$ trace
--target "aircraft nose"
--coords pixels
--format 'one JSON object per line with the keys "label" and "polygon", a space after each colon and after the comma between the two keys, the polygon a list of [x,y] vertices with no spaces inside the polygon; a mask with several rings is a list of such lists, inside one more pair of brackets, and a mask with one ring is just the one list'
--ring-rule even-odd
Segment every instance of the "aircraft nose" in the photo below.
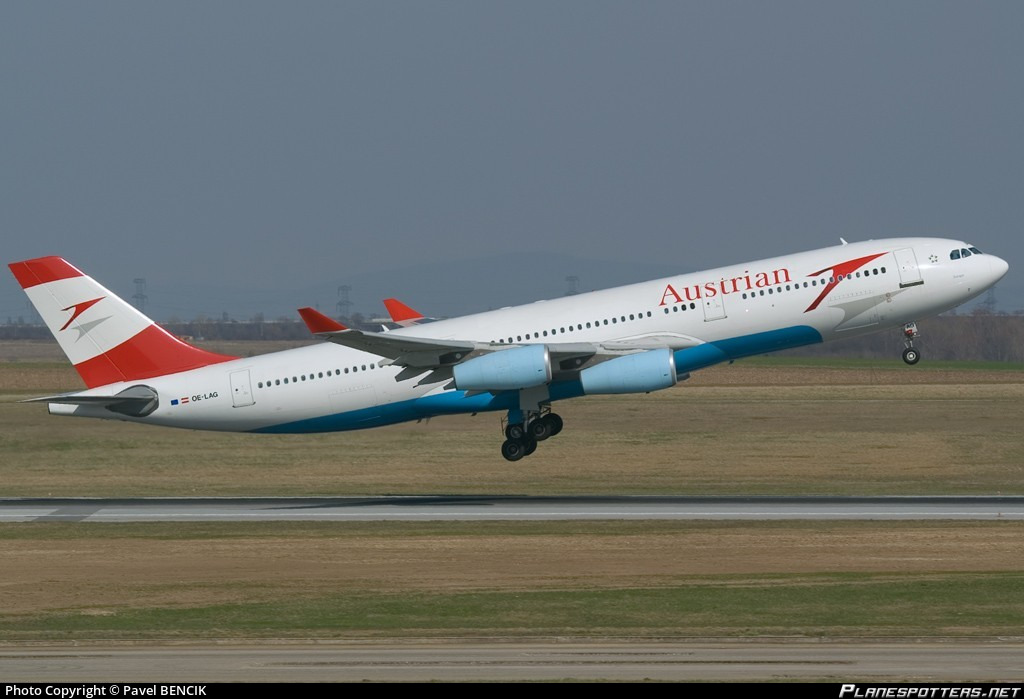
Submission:
{"label": "aircraft nose", "polygon": [[999,281],[1008,272],[1009,266],[1007,262],[1001,258],[994,256],[988,255],[990,270],[992,274],[992,282],[993,284]]}

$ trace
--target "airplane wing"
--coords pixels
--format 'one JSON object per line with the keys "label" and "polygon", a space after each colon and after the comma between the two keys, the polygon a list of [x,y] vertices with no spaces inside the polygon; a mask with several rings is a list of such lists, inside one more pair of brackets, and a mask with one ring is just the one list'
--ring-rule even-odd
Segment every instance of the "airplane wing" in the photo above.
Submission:
{"label": "airplane wing", "polygon": [[[519,345],[416,337],[386,332],[381,333],[350,329],[311,308],[303,308],[298,310],[312,333],[328,341],[382,357],[379,366],[393,365],[406,368],[395,379],[400,381],[430,372],[420,383],[435,383],[452,377],[451,368],[455,365],[486,353],[508,350]],[[584,368],[627,354],[668,347],[678,349],[703,344],[698,338],[673,334],[651,334],[600,343],[578,342],[546,343],[551,360],[555,381],[570,378]]]}
{"label": "airplane wing", "polygon": [[314,333],[331,342],[380,356],[386,359],[380,365],[395,365],[422,368],[426,369],[455,364],[467,358],[469,354],[477,350],[491,350],[493,346],[488,343],[477,343],[465,341],[441,340],[411,337],[394,334],[345,329],[337,331],[323,331]]}

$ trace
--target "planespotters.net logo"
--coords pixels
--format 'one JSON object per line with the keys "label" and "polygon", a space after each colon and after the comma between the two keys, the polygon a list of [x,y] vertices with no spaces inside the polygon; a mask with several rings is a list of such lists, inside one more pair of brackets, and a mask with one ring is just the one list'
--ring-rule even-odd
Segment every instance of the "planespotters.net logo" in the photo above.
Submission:
{"label": "planespotters.net logo", "polygon": [[839,693],[840,699],[915,699],[919,698],[940,699],[1014,699],[1020,696],[1020,687],[987,685],[941,686],[873,685],[853,684],[842,684]]}

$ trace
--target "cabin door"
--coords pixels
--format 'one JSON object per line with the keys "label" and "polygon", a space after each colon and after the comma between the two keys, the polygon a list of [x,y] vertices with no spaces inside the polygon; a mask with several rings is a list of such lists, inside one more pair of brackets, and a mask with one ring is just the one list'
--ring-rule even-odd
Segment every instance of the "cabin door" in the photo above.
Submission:
{"label": "cabin door", "polygon": [[894,251],[894,254],[900,277],[900,288],[904,288],[917,285],[924,284],[922,279],[914,251],[912,248],[905,248]]}
{"label": "cabin door", "polygon": [[250,373],[249,370],[234,371],[230,375],[230,381],[232,393],[233,407],[245,407],[254,404],[254,400],[251,387]]}
{"label": "cabin door", "polygon": [[723,295],[715,293],[716,295],[702,298],[702,303],[706,322],[722,319],[726,318],[726,313],[723,301]]}

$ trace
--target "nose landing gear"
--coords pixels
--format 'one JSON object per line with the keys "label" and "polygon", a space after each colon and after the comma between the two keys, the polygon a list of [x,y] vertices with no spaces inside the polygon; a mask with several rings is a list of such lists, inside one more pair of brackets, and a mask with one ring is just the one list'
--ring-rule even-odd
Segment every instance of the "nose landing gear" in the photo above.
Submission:
{"label": "nose landing gear", "polygon": [[911,322],[904,325],[903,329],[905,349],[902,354],[903,361],[909,365],[913,365],[919,362],[920,358],[920,353],[913,345],[914,340],[920,336],[916,322]]}

